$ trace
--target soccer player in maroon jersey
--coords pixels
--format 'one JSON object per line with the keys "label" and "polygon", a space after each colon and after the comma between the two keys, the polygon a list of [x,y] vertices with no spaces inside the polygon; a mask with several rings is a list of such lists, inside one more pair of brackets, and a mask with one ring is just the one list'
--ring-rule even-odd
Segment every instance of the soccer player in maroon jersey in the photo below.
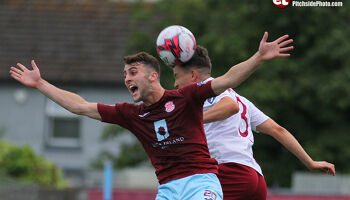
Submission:
{"label": "soccer player in maroon jersey", "polygon": [[89,102],[76,94],[58,88],[46,81],[40,76],[40,71],[33,60],[32,64],[33,70],[29,70],[21,64],[17,64],[20,69],[11,66],[10,73],[12,77],[27,86],[35,88],[55,102],[71,112],[105,122],[118,124],[123,127],[129,129],[141,142],[151,160],[152,164],[155,168],[157,177],[160,184],[156,200],[172,199],[191,200],[217,200],[222,199],[222,190],[217,176],[217,162],[210,157],[203,126],[202,106],[205,100],[223,92],[228,88],[237,86],[249,76],[260,65],[265,61],[278,57],[290,56],[285,52],[291,50],[293,46],[285,47],[293,41],[291,40],[284,41],[288,36],[283,36],[272,42],[267,42],[267,32],[265,32],[258,51],[249,59],[232,67],[224,75],[205,84],[193,84],[178,90],[165,90],[159,83],[159,63],[157,59],[144,52],[124,57],[125,64],[124,71],[125,83],[135,102],[144,102],[140,104],[123,103],[112,106]]}
{"label": "soccer player in maroon jersey", "polygon": [[[289,131],[282,127],[258,109],[254,104],[244,97],[238,94],[230,88],[224,92],[217,96],[206,100],[203,107],[204,113],[203,112],[204,129],[207,137],[207,141],[211,156],[218,161],[219,170],[218,177],[221,183],[224,195],[224,200],[265,200],[267,197],[267,190],[266,185],[261,168],[254,158],[252,149],[254,142],[254,138],[252,130],[268,134],[278,141],[291,152],[311,171],[335,175],[335,168],[333,164],[323,161],[315,161],[307,154],[299,143]],[[192,58],[187,63],[176,65],[173,68],[175,79],[174,87],[178,89],[190,84],[209,81],[213,79],[210,75],[212,66],[207,50],[203,47],[198,45]]]}

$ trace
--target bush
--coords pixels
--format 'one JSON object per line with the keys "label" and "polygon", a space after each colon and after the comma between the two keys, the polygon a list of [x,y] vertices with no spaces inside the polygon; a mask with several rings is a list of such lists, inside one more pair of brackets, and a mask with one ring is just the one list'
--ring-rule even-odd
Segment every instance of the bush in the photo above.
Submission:
{"label": "bush", "polygon": [[36,183],[40,185],[53,187],[58,188],[62,188],[66,187],[66,182],[63,178],[61,170],[57,168],[54,164],[46,160],[42,157],[35,154],[29,146],[18,147],[11,144],[0,139],[0,173],[5,175],[25,182],[32,183]]}

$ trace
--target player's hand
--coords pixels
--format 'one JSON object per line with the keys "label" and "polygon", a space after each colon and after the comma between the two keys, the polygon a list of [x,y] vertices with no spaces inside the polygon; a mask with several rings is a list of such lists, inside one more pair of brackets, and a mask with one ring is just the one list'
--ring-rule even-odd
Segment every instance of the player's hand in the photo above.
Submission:
{"label": "player's hand", "polygon": [[334,164],[329,163],[325,161],[314,161],[310,167],[309,165],[309,169],[314,172],[318,172],[327,174],[335,176],[335,168]]}
{"label": "player's hand", "polygon": [[23,65],[19,63],[17,63],[17,66],[20,68],[12,67],[11,67],[10,71],[11,77],[18,81],[24,85],[30,87],[37,87],[38,84],[41,79],[40,71],[33,60],[32,59],[31,63],[33,70],[30,70],[28,69]]}
{"label": "player's hand", "polygon": [[295,47],[291,46],[286,46],[289,44],[293,42],[293,40],[292,39],[286,40],[289,36],[287,35],[285,35],[279,38],[272,42],[267,42],[268,34],[268,32],[265,32],[263,37],[260,43],[259,49],[258,53],[260,54],[262,60],[264,61],[272,59],[276,57],[286,57],[291,55],[288,53],[282,53],[291,50]]}

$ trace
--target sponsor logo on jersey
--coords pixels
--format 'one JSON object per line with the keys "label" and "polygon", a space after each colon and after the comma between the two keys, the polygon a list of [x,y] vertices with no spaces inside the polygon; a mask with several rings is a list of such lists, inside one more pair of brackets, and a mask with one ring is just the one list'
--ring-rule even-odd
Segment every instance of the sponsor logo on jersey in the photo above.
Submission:
{"label": "sponsor logo on jersey", "polygon": [[166,123],[165,119],[157,121],[154,122],[154,126],[156,134],[158,141],[161,141],[169,137],[170,135],[168,131],[167,123]]}
{"label": "sponsor logo on jersey", "polygon": [[141,115],[141,114],[137,116],[142,117],[148,116],[147,115],[151,112],[147,112],[145,113]]}
{"label": "sponsor logo on jersey", "polygon": [[165,104],[165,108],[166,112],[171,112],[175,109],[175,105],[174,105],[173,101],[169,101]]}
{"label": "sponsor logo on jersey", "polygon": [[208,103],[213,104],[216,98],[217,97],[212,97],[208,99],[207,98]]}
{"label": "sponsor logo on jersey", "polygon": [[165,149],[170,145],[171,145],[183,142],[185,139],[184,137],[180,137],[178,138],[167,140],[160,141],[152,144],[153,147],[158,148]]}

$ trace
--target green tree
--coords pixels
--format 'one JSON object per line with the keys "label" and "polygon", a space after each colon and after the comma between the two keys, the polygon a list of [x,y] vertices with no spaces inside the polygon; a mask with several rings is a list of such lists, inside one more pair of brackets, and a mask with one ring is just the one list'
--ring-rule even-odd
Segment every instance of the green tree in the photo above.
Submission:
{"label": "green tree", "polygon": [[[102,150],[99,154],[96,159],[92,160],[91,165],[94,168],[102,169],[103,165],[106,160],[112,161],[114,168],[121,169],[129,167],[135,167],[146,164],[150,166],[148,158],[140,142],[134,136],[132,142],[122,142],[120,146],[120,155],[115,155],[107,150]],[[118,138],[125,134],[132,134],[125,129],[119,126],[115,125],[109,125],[105,127],[105,128],[101,136],[101,141],[104,142],[109,140],[113,138]]]}
{"label": "green tree", "polygon": [[[291,57],[277,59],[266,63],[236,90],[251,100],[263,111],[289,130],[300,142],[314,160],[325,160],[335,163],[338,172],[349,173],[350,165],[348,161],[350,157],[349,138],[346,133],[350,130],[349,116],[350,106],[350,67],[350,58],[348,54],[350,50],[350,27],[348,23],[350,19],[350,4],[345,4],[341,7],[289,7],[282,9],[277,8],[270,2],[253,0],[247,1],[217,0],[179,0],[175,1],[163,0],[154,5],[152,9],[147,8],[134,22],[150,23],[153,27],[143,34],[147,36],[141,39],[132,37],[130,41],[129,52],[135,52],[141,50],[149,52],[156,56],[155,45],[157,34],[164,28],[170,25],[177,24],[185,26],[193,32],[199,44],[207,48],[213,64],[212,75],[217,77],[227,71],[229,67],[247,59],[257,51],[258,45],[264,31],[269,31],[269,42],[283,34],[289,34],[294,40],[294,49]],[[262,166],[268,186],[290,186],[290,178],[293,171],[306,169],[296,158],[278,143],[270,137],[255,134],[256,138],[254,146],[255,158]],[[162,83],[166,88],[171,89],[173,84],[171,70],[163,65],[162,70]],[[135,4],[134,11],[142,10],[146,6],[142,4]],[[139,30],[135,25],[135,31]]]}
{"label": "green tree", "polygon": [[62,188],[66,187],[66,182],[63,178],[61,170],[53,164],[42,157],[36,155],[29,146],[18,147],[11,144],[0,139],[0,173],[9,177],[14,178],[21,181],[29,183],[36,183],[45,186],[49,186],[58,188]]}

